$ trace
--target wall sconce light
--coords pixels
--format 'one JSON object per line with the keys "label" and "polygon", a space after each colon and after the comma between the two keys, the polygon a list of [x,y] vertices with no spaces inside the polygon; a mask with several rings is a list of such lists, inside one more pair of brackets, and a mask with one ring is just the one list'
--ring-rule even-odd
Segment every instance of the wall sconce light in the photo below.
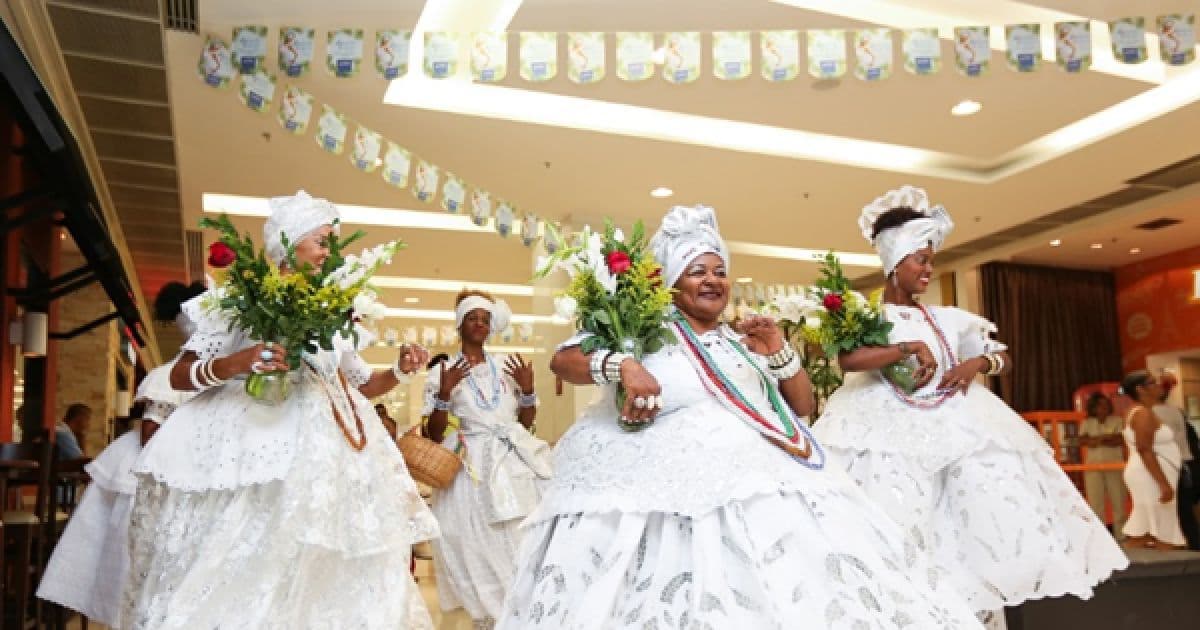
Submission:
{"label": "wall sconce light", "polygon": [[21,319],[10,323],[9,338],[11,344],[20,344],[23,356],[33,358],[46,356],[48,333],[48,314],[40,312],[25,312]]}

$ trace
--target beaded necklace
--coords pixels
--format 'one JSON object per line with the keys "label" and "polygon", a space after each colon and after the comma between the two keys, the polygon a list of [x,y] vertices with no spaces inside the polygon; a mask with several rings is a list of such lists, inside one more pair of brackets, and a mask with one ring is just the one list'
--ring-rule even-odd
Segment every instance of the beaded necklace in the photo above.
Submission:
{"label": "beaded necklace", "polygon": [[[888,383],[893,393],[900,401],[913,408],[924,410],[936,409],[950,399],[959,391],[955,388],[939,391],[930,396],[917,396],[906,393],[889,380]],[[916,307],[922,314],[934,332],[947,363],[948,369],[958,365],[958,361],[941,328],[933,316],[924,305],[918,303]]]}
{"label": "beaded necklace", "polygon": [[[486,398],[474,375],[474,368],[468,369],[466,377],[467,383],[473,394],[479,408],[484,411],[490,411],[498,408],[501,401],[501,383],[495,363],[490,354],[484,353],[485,360],[490,370],[492,385],[492,390],[490,400]],[[459,358],[464,357],[460,352]]]}
{"label": "beaded necklace", "polygon": [[[701,343],[688,322],[680,316],[672,321],[687,355],[707,389],[728,408],[732,409],[745,422],[770,441],[780,447],[802,465],[818,471],[824,467],[826,458],[823,450],[804,424],[798,421],[789,407],[782,401],[777,387],[750,356],[740,343],[731,342],[722,334],[718,336],[721,341],[735,350],[754,370],[765,390],[775,415],[780,423],[774,423],[756,408],[717,364]],[[810,461],[814,448],[819,458],[819,462]],[[803,438],[804,448],[799,447]]]}

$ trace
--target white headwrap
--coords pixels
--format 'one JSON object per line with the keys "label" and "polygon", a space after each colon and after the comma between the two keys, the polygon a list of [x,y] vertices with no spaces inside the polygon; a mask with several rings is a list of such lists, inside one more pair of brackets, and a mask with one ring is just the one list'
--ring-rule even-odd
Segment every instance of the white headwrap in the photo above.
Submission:
{"label": "white headwrap", "polygon": [[491,325],[492,332],[501,332],[507,329],[510,323],[512,314],[510,308],[504,300],[491,301],[481,296],[472,295],[461,301],[456,308],[456,329],[461,329],[465,318],[471,311],[478,309],[485,310],[492,314]]}
{"label": "white headwrap", "polygon": [[652,238],[648,246],[663,267],[667,287],[673,287],[683,274],[689,264],[701,255],[710,253],[719,256],[728,268],[729,262],[728,249],[720,234],[713,207],[698,205],[693,207],[675,206],[668,211],[657,233]]}
{"label": "white headwrap", "polygon": [[293,246],[314,231],[324,226],[333,224],[340,216],[336,207],[326,200],[311,197],[303,190],[299,190],[294,196],[276,197],[269,200],[269,204],[272,211],[264,226],[264,238],[266,256],[277,265],[282,263],[287,254],[281,239],[285,235]]}
{"label": "white headwrap", "polygon": [[[877,198],[862,209],[859,221],[863,236],[874,245],[882,260],[884,274],[888,277],[905,257],[927,246],[938,252],[954,225],[945,208],[940,205],[930,207],[927,192],[923,189],[906,185]],[[881,231],[876,239],[872,239],[873,228],[877,219],[886,212],[898,207],[907,207],[927,217],[908,221],[902,225]]]}

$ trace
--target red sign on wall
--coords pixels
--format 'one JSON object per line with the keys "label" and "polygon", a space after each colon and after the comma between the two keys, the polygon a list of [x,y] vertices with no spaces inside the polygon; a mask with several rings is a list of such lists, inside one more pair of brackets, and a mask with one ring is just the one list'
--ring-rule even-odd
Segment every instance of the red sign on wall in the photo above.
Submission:
{"label": "red sign on wall", "polygon": [[1160,353],[1200,349],[1200,246],[1116,269],[1117,308],[1120,327],[1123,367],[1127,371],[1146,367],[1146,356]]}

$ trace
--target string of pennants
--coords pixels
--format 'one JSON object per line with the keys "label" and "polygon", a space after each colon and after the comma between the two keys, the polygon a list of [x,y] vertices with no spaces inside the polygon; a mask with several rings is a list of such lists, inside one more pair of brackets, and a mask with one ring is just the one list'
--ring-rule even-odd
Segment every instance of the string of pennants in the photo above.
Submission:
{"label": "string of pennants", "polygon": [[[672,84],[690,83],[701,77],[703,33],[691,31],[658,34],[651,32],[567,32],[517,32],[519,76],[529,82],[546,82],[560,76],[559,39],[565,40],[566,77],[576,84],[600,82],[609,76],[607,48],[614,50],[616,78],[626,81],[644,81],[658,74]],[[943,69],[942,49],[937,28],[892,29],[870,28],[855,30],[770,30],[757,32],[759,69],[763,79],[774,82],[790,81],[801,75],[801,40],[804,35],[807,74],[819,79],[838,79],[850,71],[853,50],[853,76],[866,81],[884,80],[893,74],[897,32],[903,67],[914,75],[931,75]],[[423,72],[432,79],[454,77],[467,57],[471,78],[480,83],[502,82],[509,74],[509,32],[425,32],[423,38]],[[1121,18],[1107,24],[1115,60],[1128,64],[1146,63],[1152,56],[1145,40],[1148,28],[1159,37],[1159,58],[1168,65],[1185,65],[1195,61],[1195,14],[1170,14],[1157,17],[1150,27],[1144,17]],[[237,74],[259,76],[256,82],[275,82],[267,63],[269,47],[267,26],[235,26],[230,42],[208,36],[200,69],[205,81],[218,86],[232,81]],[[721,80],[743,80],[753,73],[753,34],[750,30],[709,32],[712,75]],[[1077,21],[1052,24],[1056,64],[1068,73],[1084,72],[1092,66],[1092,21]],[[325,32],[324,66],[331,75],[343,78],[358,77],[365,59],[364,29],[348,28]],[[276,67],[285,77],[298,78],[312,71],[318,41],[314,28],[290,27],[279,28]],[[953,28],[954,64],[964,76],[977,77],[986,74],[990,67],[992,26],[964,26]],[[374,31],[374,75],[388,81],[408,74],[409,50],[413,43],[413,31],[387,29]],[[1042,63],[1041,24],[1003,25],[1006,64],[1019,72],[1035,72]]]}

